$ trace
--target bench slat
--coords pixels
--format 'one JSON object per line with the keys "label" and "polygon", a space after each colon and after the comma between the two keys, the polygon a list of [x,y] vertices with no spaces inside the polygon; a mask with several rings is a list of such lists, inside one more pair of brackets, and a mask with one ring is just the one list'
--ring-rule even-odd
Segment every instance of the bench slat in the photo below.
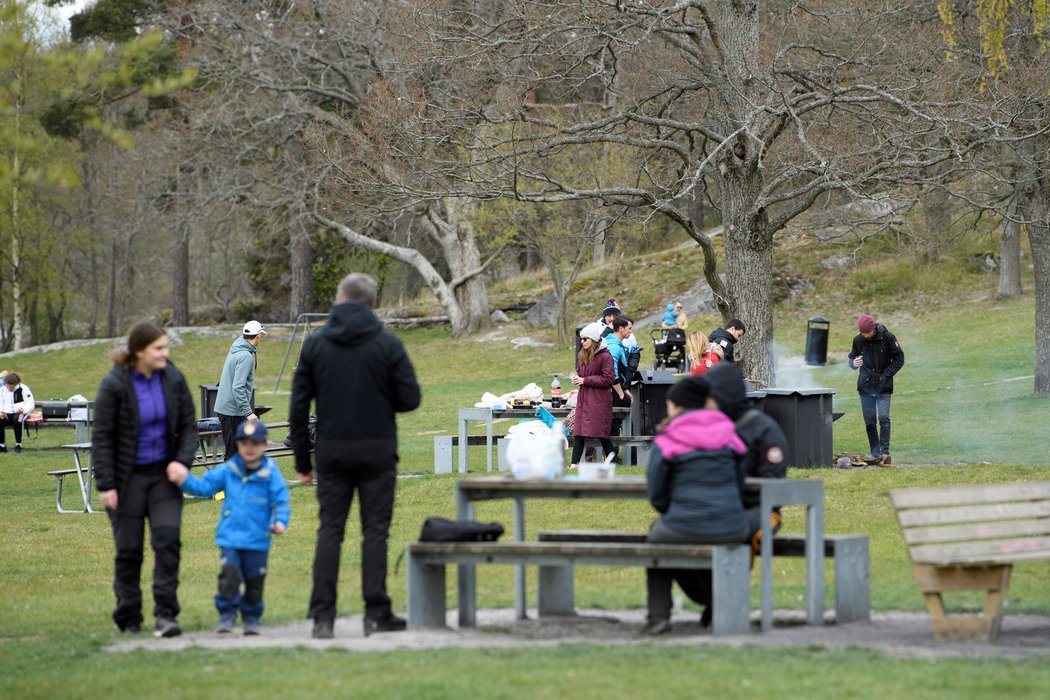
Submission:
{"label": "bench slat", "polygon": [[898,511],[898,520],[902,528],[927,525],[944,525],[954,523],[971,523],[1000,520],[1016,520],[1024,518],[1050,518],[1050,499],[1038,502],[1010,503],[987,505],[972,505],[956,507],[944,507]]}
{"label": "bench slat", "polygon": [[965,543],[914,545],[909,550],[913,562],[940,565],[995,563],[1006,563],[1026,560],[1050,558],[1050,537],[1033,537],[1021,539],[997,540]]}
{"label": "bench slat", "polygon": [[587,556],[596,554],[618,556],[647,556],[710,557],[716,545],[644,543],[640,544],[607,542],[598,543],[590,542],[418,542],[408,544],[413,555],[444,555],[465,554],[486,556],[499,553],[514,556],[551,554],[561,556]]}
{"label": "bench slat", "polygon": [[996,502],[1044,500],[1050,498],[1050,480],[1030,482],[989,484],[947,487],[891,490],[890,494],[894,507],[899,510],[922,507],[941,506],[953,506]]}
{"label": "bench slat", "polygon": [[1033,536],[1050,535],[1050,519],[1036,520],[990,522],[971,525],[918,528],[910,528],[903,530],[905,542],[910,545],[992,539],[999,539],[1016,536]]}
{"label": "bench slat", "polygon": [[[537,539],[542,542],[606,542],[639,543],[646,542],[648,533],[606,530],[566,529],[560,530],[538,532]],[[804,557],[805,553],[806,538],[801,536],[776,535],[773,540],[773,556]],[[836,554],[835,547],[837,541],[849,540],[858,536],[854,535],[825,535],[824,540],[825,557],[833,558]]]}

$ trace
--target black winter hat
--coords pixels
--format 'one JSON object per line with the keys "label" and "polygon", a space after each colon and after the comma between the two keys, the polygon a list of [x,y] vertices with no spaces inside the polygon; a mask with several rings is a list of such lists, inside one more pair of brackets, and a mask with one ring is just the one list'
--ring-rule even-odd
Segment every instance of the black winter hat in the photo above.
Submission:
{"label": "black winter hat", "polygon": [[606,305],[602,313],[603,318],[608,315],[621,315],[621,310],[615,298],[610,296],[607,300]]}
{"label": "black winter hat", "polygon": [[727,362],[719,362],[713,366],[705,373],[704,377],[709,383],[711,396],[718,404],[721,411],[735,421],[748,409],[747,387],[741,370],[737,365]]}
{"label": "black winter hat", "polygon": [[703,408],[710,393],[710,385],[703,376],[691,376],[679,381],[671,387],[665,396],[668,400],[685,409],[694,409]]}

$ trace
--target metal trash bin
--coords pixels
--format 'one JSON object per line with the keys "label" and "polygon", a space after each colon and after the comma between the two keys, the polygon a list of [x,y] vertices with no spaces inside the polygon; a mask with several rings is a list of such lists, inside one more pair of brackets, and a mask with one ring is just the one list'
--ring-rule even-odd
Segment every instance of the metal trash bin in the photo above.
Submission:
{"label": "metal trash bin", "polygon": [[814,316],[809,319],[807,325],[807,333],[805,353],[805,364],[810,365],[824,366],[827,361],[827,351],[830,320],[820,316]]}
{"label": "metal trash bin", "polygon": [[833,457],[832,450],[832,404],[835,390],[830,388],[771,388],[764,391],[763,411],[777,422],[787,437],[788,444],[787,467],[808,467],[831,466]]}
{"label": "metal trash bin", "polygon": [[200,384],[200,401],[201,419],[216,416],[214,408],[217,396],[218,384]]}
{"label": "metal trash bin", "polygon": [[766,393],[764,390],[750,390],[745,393],[748,399],[749,407],[764,413],[764,408]]}
{"label": "metal trash bin", "polygon": [[671,385],[675,383],[674,375],[668,370],[654,370],[646,369],[639,372],[639,382],[636,388],[637,394],[632,402],[631,411],[631,426],[637,435],[655,435],[656,427],[666,416],[666,396]]}
{"label": "metal trash bin", "polygon": [[[200,394],[201,419],[217,416],[215,409],[218,388],[218,384],[199,384]],[[271,407],[261,407],[255,405],[255,400],[256,394],[254,389],[251,396],[251,403],[253,408],[259,416],[273,408]]]}

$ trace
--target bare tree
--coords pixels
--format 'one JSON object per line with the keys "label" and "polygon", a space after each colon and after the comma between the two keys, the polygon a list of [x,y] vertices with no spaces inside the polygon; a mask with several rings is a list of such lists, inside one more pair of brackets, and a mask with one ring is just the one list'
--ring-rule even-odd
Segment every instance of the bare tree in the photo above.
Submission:
{"label": "bare tree", "polygon": [[[745,371],[759,384],[772,384],[774,236],[825,193],[838,190],[852,197],[883,196],[928,177],[937,164],[958,156],[957,146],[942,139],[959,107],[928,87],[941,67],[933,14],[919,15],[905,2],[873,5],[818,1],[801,11],[795,6],[744,0],[659,2],[639,1],[465,3],[449,0],[420,5],[400,19],[399,31],[416,39],[402,54],[396,84],[416,89],[388,90],[398,96],[384,105],[391,116],[372,137],[396,144],[425,143],[443,146],[428,166],[430,181],[447,185],[446,194],[467,197],[511,196],[523,201],[552,202],[590,198],[667,217],[698,242],[704,254],[704,273],[724,316],[743,317],[751,330],[744,340]],[[611,144],[638,166],[626,177],[580,177],[550,167],[552,152],[595,144]],[[690,215],[689,201],[705,180],[724,219],[726,284],[718,278],[714,248]],[[411,76],[441,76],[425,85]],[[536,109],[545,100],[559,109]]]}
{"label": "bare tree", "polygon": [[[974,15],[957,16],[952,24],[951,43],[952,67],[958,76],[957,85],[968,84],[973,90],[972,108],[958,126],[957,139],[973,143],[971,166],[978,175],[973,181],[984,187],[966,196],[969,205],[996,213],[1004,220],[1003,264],[1013,265],[1019,226],[1027,231],[1033,262],[1035,307],[1034,392],[1050,394],[1050,125],[1045,116],[1050,109],[1050,54],[1045,49],[1045,40],[1031,22],[1039,23],[1039,15],[1009,14],[994,18],[993,26],[1002,27],[989,50],[987,27]],[[989,8],[978,8],[978,15]],[[1041,6],[1043,18],[1048,10]],[[1016,291],[1020,290],[1018,273]]]}
{"label": "bare tree", "polygon": [[[210,159],[218,158],[227,165],[226,182],[210,191],[211,197],[268,211],[290,228],[293,310],[305,303],[311,259],[310,230],[320,224],[339,232],[348,243],[390,256],[408,265],[422,277],[452,321],[454,335],[472,331],[488,323],[488,300],[482,273],[487,268],[475,235],[455,214],[459,209],[427,187],[427,196],[417,196],[390,183],[423,172],[418,163],[428,158],[426,144],[395,154],[386,143],[371,141],[361,125],[388,118],[381,100],[372,100],[373,85],[384,79],[401,48],[390,45],[385,28],[385,13],[402,6],[396,2],[357,3],[323,2],[288,4],[265,2],[230,3],[204,0],[193,4],[192,15],[181,15],[178,28],[194,38],[194,63],[200,72],[199,97],[208,103],[193,115],[195,135]],[[390,221],[410,219],[419,238],[412,247],[394,243]]]}

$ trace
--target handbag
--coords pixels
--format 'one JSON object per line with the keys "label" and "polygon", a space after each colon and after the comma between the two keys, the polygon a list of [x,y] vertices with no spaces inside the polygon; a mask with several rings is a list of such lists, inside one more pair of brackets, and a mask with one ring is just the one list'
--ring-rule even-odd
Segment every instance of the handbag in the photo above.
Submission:
{"label": "handbag", "polygon": [[496,541],[504,532],[504,527],[497,522],[487,523],[482,523],[471,521],[450,520],[442,517],[430,516],[425,519],[419,538],[421,542],[477,542]]}
{"label": "handbag", "polygon": [[576,406],[574,405],[570,410],[563,421],[563,425],[570,436],[574,433],[574,427],[576,412]]}

